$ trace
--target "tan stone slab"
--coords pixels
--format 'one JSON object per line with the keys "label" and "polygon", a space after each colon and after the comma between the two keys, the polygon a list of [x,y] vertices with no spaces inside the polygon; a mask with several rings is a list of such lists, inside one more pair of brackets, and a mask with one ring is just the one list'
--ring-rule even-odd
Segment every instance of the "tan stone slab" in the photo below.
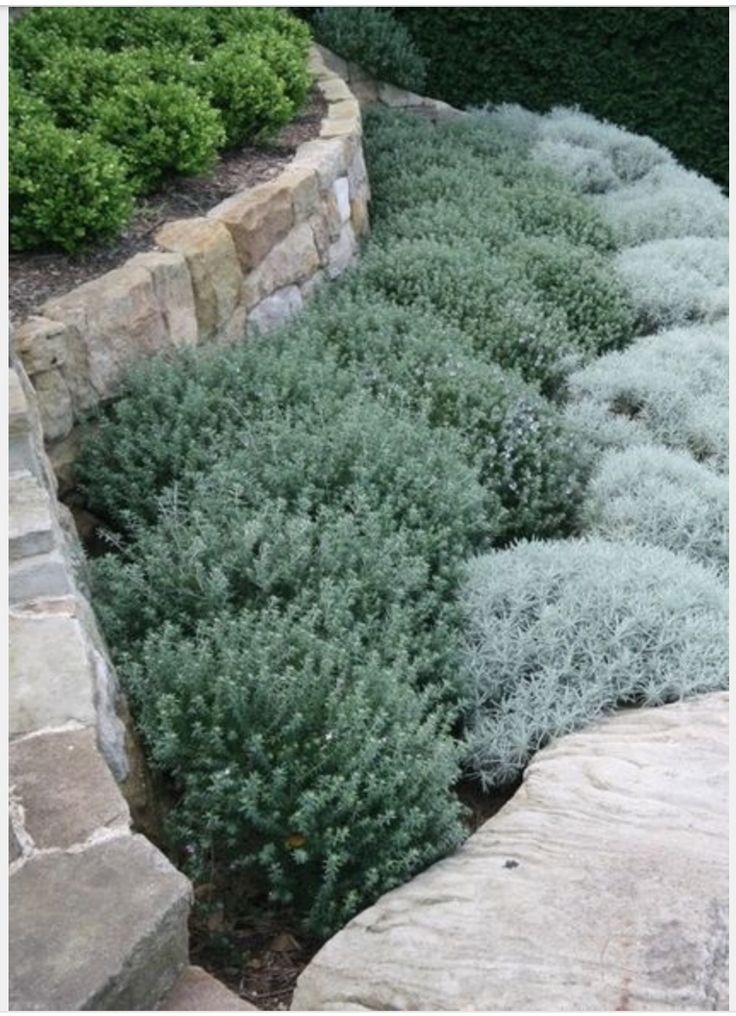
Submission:
{"label": "tan stone slab", "polygon": [[240,998],[200,967],[191,966],[184,969],[171,989],[157,1008],[162,1011],[212,1011],[256,1010],[256,1007]]}
{"label": "tan stone slab", "polygon": [[62,365],[66,359],[67,347],[67,335],[65,326],[61,323],[38,315],[30,317],[15,330],[13,337],[13,344],[30,376],[42,371],[52,370]]}
{"label": "tan stone slab", "polygon": [[11,614],[9,621],[9,675],[10,735],[19,735],[46,727],[61,726],[72,721],[84,725],[94,725],[96,718],[94,699],[94,675],[81,626],[75,618],[67,616],[31,616]]}
{"label": "tan stone slab", "polygon": [[308,223],[303,223],[294,228],[288,235],[273,248],[247,280],[248,302],[256,302],[285,287],[301,283],[310,277],[319,267],[319,257],[311,227]]}
{"label": "tan stone slab", "polygon": [[9,776],[14,799],[23,807],[25,829],[37,848],[67,848],[84,842],[95,833],[127,830],[129,825],[128,807],[109,769],[97,747],[95,728],[38,734],[11,743],[9,753]]}
{"label": "tan stone slab", "polygon": [[268,333],[294,316],[301,308],[303,304],[303,296],[298,286],[290,285],[275,292],[262,300],[251,312],[249,316],[249,324],[250,334],[263,333]]}
{"label": "tan stone slab", "polygon": [[47,491],[30,472],[25,471],[11,475],[9,482],[9,561],[17,561],[30,556],[47,552],[53,549],[56,539],[50,499]]}
{"label": "tan stone slab", "polygon": [[318,82],[318,89],[329,104],[345,100],[351,100],[354,98],[352,93],[345,81],[335,77],[331,77]]}
{"label": "tan stone slab", "polygon": [[354,260],[357,250],[357,240],[351,224],[347,222],[342,228],[341,234],[336,242],[332,244],[329,250],[329,258],[326,271],[329,278],[333,279],[339,276]]}
{"label": "tan stone slab", "polygon": [[562,737],[538,753],[527,769],[523,784],[507,805],[454,853],[365,910],[324,946],[299,979],[292,1008],[304,1011],[347,1010],[497,1011],[526,1012],[703,1011],[728,1009],[728,694],[716,693],[657,709],[628,709],[581,732]]}
{"label": "tan stone slab", "polygon": [[310,56],[310,66],[324,67],[344,80],[348,79],[348,65],[346,61],[325,47],[313,42],[311,49]]}
{"label": "tan stone slab", "polygon": [[319,198],[319,179],[313,167],[309,166],[300,166],[295,162],[279,176],[279,182],[291,192],[292,203],[294,212],[294,223],[298,224],[310,216]]}
{"label": "tan stone slab", "polygon": [[8,398],[9,432],[11,437],[18,434],[27,433],[31,428],[28,402],[17,371],[10,366],[8,373]]}
{"label": "tan stone slab", "polygon": [[61,371],[57,369],[35,374],[33,382],[35,388],[43,431],[45,439],[49,441],[57,440],[67,435],[72,428],[74,421],[74,409],[70,389]]}
{"label": "tan stone slab", "polygon": [[59,852],[31,857],[10,877],[9,900],[10,953],[9,972],[10,1009],[14,1011],[39,1010],[73,1011],[82,1010],[152,1011],[187,963],[187,921],[190,898],[190,883],[142,836],[121,835],[78,852]]}
{"label": "tan stone slab", "polygon": [[297,150],[295,161],[301,166],[313,168],[317,173],[320,184],[320,189],[324,191],[331,187],[335,180],[345,174],[349,160],[353,154],[353,149],[349,147],[346,138],[336,138],[330,139],[320,138],[303,143]]}
{"label": "tan stone slab", "polygon": [[154,293],[172,344],[176,347],[194,346],[199,341],[194,294],[188,263],[181,253],[146,252],[137,255],[127,261],[127,265],[144,267],[151,274]]}
{"label": "tan stone slab", "polygon": [[[124,265],[76,288],[65,295],[46,302],[42,308],[44,315],[53,320],[63,322],[71,333],[67,339],[69,355],[64,364],[64,377],[74,397],[75,411],[79,412],[80,393],[74,390],[81,371],[86,371],[87,378],[98,398],[107,398],[116,394],[123,375],[130,365],[169,346],[169,335],[155,295],[150,272],[139,266]],[[73,340],[76,335],[81,349],[73,350]],[[70,356],[75,356],[76,362],[70,362]]]}
{"label": "tan stone slab", "polygon": [[206,342],[216,337],[218,333],[230,320],[239,301],[242,284],[242,276],[236,250],[229,231],[224,224],[213,218],[200,217],[167,223],[155,236],[157,244],[166,249],[183,255],[189,267],[196,307],[196,313],[200,342]]}
{"label": "tan stone slab", "polygon": [[294,212],[292,200],[292,188],[278,178],[232,196],[210,210],[208,217],[221,223],[227,227],[234,243],[242,272],[247,273],[258,265],[278,241],[288,234],[294,222]]}

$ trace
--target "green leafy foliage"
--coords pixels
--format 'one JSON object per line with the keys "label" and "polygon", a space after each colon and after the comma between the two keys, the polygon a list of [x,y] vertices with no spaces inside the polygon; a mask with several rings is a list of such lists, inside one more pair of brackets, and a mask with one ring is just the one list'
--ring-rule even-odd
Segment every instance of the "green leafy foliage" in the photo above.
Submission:
{"label": "green leafy foliage", "polygon": [[609,540],[628,540],[661,546],[690,557],[702,564],[713,567],[725,576],[728,569],[728,480],[695,461],[687,454],[674,452],[660,446],[639,446],[620,452],[609,452],[602,459],[590,485],[585,512],[587,531]]}
{"label": "green leafy foliage", "polygon": [[391,10],[373,7],[326,7],[319,10],[312,22],[317,40],[324,45],[347,60],[358,64],[375,78],[420,93],[426,81],[427,61],[420,54],[405,26],[397,19]]}
{"label": "green leafy foliage", "polygon": [[429,60],[426,93],[461,107],[488,103],[518,103],[533,110],[545,110],[553,106],[578,104],[591,113],[639,133],[651,135],[686,164],[725,185],[728,180],[728,21],[725,10],[714,8],[492,8],[474,7],[434,8],[396,8],[396,16],[407,26],[419,50]]}
{"label": "green leafy foliage", "polygon": [[197,174],[211,169],[224,139],[224,129],[218,113],[190,87],[177,82],[165,83],[148,81],[141,84],[122,85],[113,90],[109,97],[96,103],[92,112],[95,134],[115,147],[121,154],[136,192],[153,191],[167,173]]}
{"label": "green leafy foliage", "polygon": [[[116,147],[136,194],[154,189],[165,175],[201,173],[211,168],[219,149],[263,139],[292,119],[305,99],[311,81],[307,66],[309,28],[285,11],[272,8],[62,8],[35,9],[13,23],[10,31],[11,123],[32,120],[85,132]],[[117,217],[101,213],[95,200],[91,212],[81,207],[90,184],[86,184],[64,211],[64,238],[49,213],[36,202],[16,208],[18,190],[11,192],[11,224],[23,223],[23,236],[11,240],[15,249],[46,245],[75,250],[83,238],[85,244],[116,232],[126,224],[133,207],[122,218],[115,185],[109,203],[118,210]],[[45,205],[61,207],[75,190],[75,180],[86,168],[66,180],[60,168],[69,164],[61,155],[44,178],[45,189],[55,186],[58,191],[44,195]],[[84,138],[85,153],[93,150],[92,140]],[[29,163],[26,150],[17,159]],[[90,158],[86,153],[82,161],[87,168]]]}
{"label": "green leafy foliage", "polygon": [[11,248],[18,251],[32,248],[46,242],[70,252],[88,248],[97,237],[114,235],[127,223],[133,208],[133,191],[118,153],[112,146],[81,133],[56,127],[53,123],[30,116],[11,130],[9,177]]}
{"label": "green leafy foliage", "polygon": [[251,44],[250,39],[237,37],[231,41],[216,47],[203,62],[198,77],[198,86],[220,112],[224,126],[228,148],[241,145],[249,138],[263,139],[290,120],[294,113],[294,106],[287,97],[284,83],[269,64]]}
{"label": "green leafy foliage", "polygon": [[470,561],[464,595],[469,627],[463,670],[470,702],[466,740],[466,766],[488,786],[509,781],[520,772],[532,754],[550,739],[574,730],[623,704],[656,705],[728,686],[727,589],[711,571],[660,547],[593,539],[576,541],[524,544]]}

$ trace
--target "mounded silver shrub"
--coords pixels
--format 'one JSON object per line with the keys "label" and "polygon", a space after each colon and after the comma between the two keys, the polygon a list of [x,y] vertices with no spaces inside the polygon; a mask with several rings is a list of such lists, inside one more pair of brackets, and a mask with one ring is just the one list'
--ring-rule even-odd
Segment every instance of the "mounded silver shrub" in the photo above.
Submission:
{"label": "mounded silver shrub", "polygon": [[610,452],[605,455],[591,481],[584,513],[586,529],[592,534],[611,540],[625,540],[660,546],[687,556],[726,575],[728,568],[728,480],[693,460],[689,455],[671,451],[661,446],[640,446],[621,452]]}
{"label": "mounded silver shrub", "polygon": [[729,253],[727,237],[714,238],[689,236],[651,241],[621,250],[615,258],[616,269],[632,300],[642,333],[701,320],[712,320],[728,313],[729,289]]}
{"label": "mounded silver shrub", "polygon": [[[572,401],[567,410],[569,420],[589,423],[597,418],[598,425],[589,437],[595,442],[600,432],[602,447],[636,444],[662,444],[671,449],[685,451],[720,472],[726,472],[728,464],[728,328],[726,319],[713,323],[670,330],[640,339],[625,350],[608,353],[572,375],[568,382]],[[614,434],[604,426],[607,420],[614,421],[617,417],[625,422],[624,428],[616,425]]]}
{"label": "mounded silver shrub", "polygon": [[728,237],[728,201],[716,184],[694,172],[686,170],[678,165],[663,164],[656,166],[642,178],[622,188],[594,197],[594,203],[612,228],[619,246],[630,246],[657,239],[691,236],[698,237]]}
{"label": "mounded silver shrub", "polygon": [[467,720],[466,766],[486,786],[500,785],[516,777],[533,753],[550,739],[572,731],[623,704],[657,705],[728,685],[728,596],[726,587],[713,572],[663,548],[591,539],[559,542],[521,543],[510,549],[479,557],[469,562],[463,596],[468,622],[463,673],[470,703]]}

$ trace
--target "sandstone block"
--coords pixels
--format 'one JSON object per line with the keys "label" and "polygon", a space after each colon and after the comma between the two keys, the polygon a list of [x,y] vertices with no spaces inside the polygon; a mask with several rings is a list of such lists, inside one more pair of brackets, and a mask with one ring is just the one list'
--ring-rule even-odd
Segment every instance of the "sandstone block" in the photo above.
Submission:
{"label": "sandstone block", "polygon": [[166,250],[183,255],[188,265],[194,295],[199,341],[206,342],[216,337],[221,328],[230,320],[239,300],[242,282],[242,276],[236,250],[230,233],[224,224],[213,218],[201,217],[167,223],[156,235],[156,242]]}
{"label": "sandstone block", "polygon": [[314,292],[321,284],[324,281],[325,273],[320,270],[315,273],[312,277],[304,282],[300,287],[301,294],[304,300],[310,299]]}
{"label": "sandstone block", "polygon": [[72,395],[65,379],[60,370],[51,370],[34,375],[33,383],[35,387],[43,430],[45,439],[49,441],[60,439],[68,434],[72,428],[74,421],[74,414],[72,400]]}
{"label": "sandstone block", "polygon": [[80,286],[61,297],[46,302],[41,310],[47,317],[64,323],[68,330],[68,354],[63,367],[64,378],[73,397],[75,414],[89,407],[89,400],[80,386],[87,381],[98,399],[110,398],[116,394],[125,371],[130,365],[169,346],[170,339],[164,318],[158,305],[150,272],[139,266],[125,265]]}
{"label": "sandstone block", "polygon": [[319,179],[313,167],[307,166],[301,166],[297,164],[292,168],[287,168],[279,177],[279,182],[289,189],[291,193],[295,224],[299,224],[309,217],[319,199]]}
{"label": "sandstone block", "polygon": [[359,136],[362,132],[362,128],[360,120],[356,118],[341,117],[333,119],[329,118],[323,122],[319,135],[321,139],[349,138]]}
{"label": "sandstone block", "polygon": [[258,265],[278,241],[288,234],[294,222],[294,210],[292,200],[292,189],[278,180],[262,184],[232,196],[209,211],[208,217],[225,225],[231,236],[236,250],[242,272],[247,273]]}
{"label": "sandstone block", "polygon": [[34,555],[10,564],[9,575],[9,599],[11,604],[22,604],[40,598],[64,597],[75,592],[67,563],[60,550],[56,549],[50,552]]}
{"label": "sandstone block", "polygon": [[194,346],[198,341],[198,336],[195,301],[191,277],[186,259],[181,253],[164,253],[155,251],[138,254],[125,263],[129,265],[143,267],[150,273],[153,285],[153,290],[172,344],[177,347]]}
{"label": "sandstone block", "polygon": [[345,174],[349,158],[352,157],[353,152],[344,138],[336,138],[330,139],[322,138],[303,143],[297,150],[295,159],[300,166],[313,168],[317,174],[321,190],[326,192],[337,178]]}
{"label": "sandstone block", "polygon": [[66,730],[35,735],[11,743],[9,753],[10,782],[15,800],[23,807],[24,826],[37,848],[67,848],[84,842],[98,830],[126,832],[129,825],[128,807],[110,771],[97,747],[95,729],[89,728],[80,730]]}
{"label": "sandstone block", "polygon": [[9,682],[10,734],[18,735],[49,726],[58,726],[74,721],[84,725],[94,725],[96,718],[94,699],[94,675],[81,626],[75,618],[68,616],[38,616],[11,614],[9,621]]}
{"label": "sandstone block", "polygon": [[9,894],[10,936],[9,993],[12,1010],[153,1010],[187,962],[187,920],[190,896],[189,882],[142,836],[120,835],[76,853],[53,853],[32,857],[11,876]]}
{"label": "sandstone block", "polygon": [[329,250],[329,258],[326,271],[329,278],[333,279],[339,276],[353,261],[357,248],[357,241],[351,225],[348,221],[343,227],[340,236],[336,242],[332,244]]}
{"label": "sandstone block", "polygon": [[9,560],[16,561],[38,554],[42,554],[52,550],[55,543],[55,532],[50,499],[47,491],[31,473],[26,471],[11,475],[9,483]]}
{"label": "sandstone block", "polygon": [[351,215],[349,182],[347,177],[341,177],[334,182],[333,187],[338,215],[341,225],[349,220]]}
{"label": "sandstone block", "polygon": [[351,198],[364,193],[368,198],[370,194],[367,170],[364,159],[362,146],[357,146],[348,164],[347,173]]}
{"label": "sandstone block", "polygon": [[171,989],[157,1008],[162,1011],[207,1011],[211,1012],[241,1010],[256,1010],[256,1007],[240,998],[201,968],[196,966],[191,966],[184,969]]}
{"label": "sandstone block", "polygon": [[22,848],[13,828],[12,821],[9,817],[9,852],[8,854],[9,864],[11,864],[22,856]]}
{"label": "sandstone block", "polygon": [[[330,227],[328,220],[328,212],[323,203],[319,211],[310,217],[309,224],[313,234],[314,241],[318,254],[320,266],[326,265],[329,254],[329,249],[332,239]],[[336,210],[336,205],[333,214],[335,219],[337,219]]]}
{"label": "sandstone block", "polygon": [[300,283],[309,278],[319,268],[319,257],[311,227],[308,223],[303,223],[294,228],[280,243],[276,244],[247,282],[248,300],[255,299],[260,300],[285,287]]}
{"label": "sandstone block", "polygon": [[67,335],[65,325],[38,315],[30,317],[17,328],[13,337],[13,344],[27,372],[31,375],[44,371],[52,370],[64,363],[66,356]]}
{"label": "sandstone block", "polygon": [[325,47],[313,42],[310,53],[310,61],[313,61],[316,67],[324,67],[344,80],[348,78],[348,65],[346,61]]}
{"label": "sandstone block", "polygon": [[331,77],[320,81],[318,85],[319,90],[328,103],[335,103],[346,100],[352,100],[353,96],[345,81],[335,77]]}
{"label": "sandstone block", "polygon": [[249,330],[253,333],[267,333],[285,322],[301,309],[303,300],[299,287],[295,285],[290,285],[272,294],[261,301],[251,312],[249,316]]}
{"label": "sandstone block", "polygon": [[329,941],[299,978],[292,1008],[304,1011],[356,1009],[377,1010],[555,1012],[727,1010],[728,796],[728,695],[718,692],[661,708],[624,710],[582,732],[562,737],[538,753],[526,771],[522,788],[456,852],[382,898]]}

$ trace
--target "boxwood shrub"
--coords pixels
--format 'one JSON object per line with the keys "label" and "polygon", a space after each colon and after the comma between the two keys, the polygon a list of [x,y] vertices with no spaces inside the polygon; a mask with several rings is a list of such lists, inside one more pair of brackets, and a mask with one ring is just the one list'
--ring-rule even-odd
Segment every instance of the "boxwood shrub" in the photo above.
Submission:
{"label": "boxwood shrub", "polygon": [[[266,8],[238,11],[222,8],[36,8],[12,23],[10,33],[11,121],[34,120],[47,140],[46,121],[57,127],[85,132],[79,143],[81,165],[75,173],[68,158],[69,136],[43,179],[44,202],[23,200],[22,211],[18,188],[11,190],[11,232],[22,231],[10,241],[14,249],[49,245],[73,252],[122,229],[129,219],[133,204],[128,202],[125,216],[110,169],[110,158],[100,158],[88,133],[115,146],[128,175],[131,190],[138,195],[159,186],[163,175],[200,173],[209,170],[221,148],[265,139],[294,116],[305,99],[310,81],[307,65],[309,29],[286,11]],[[92,164],[102,180],[110,181],[115,214],[101,212],[99,199],[88,201]],[[42,149],[46,141],[31,142],[24,137],[25,150],[10,158],[28,164],[27,147]],[[78,200],[68,200],[77,189]],[[18,135],[11,135],[11,150]],[[50,216],[49,206],[59,210]],[[88,183],[77,184],[81,175]]]}

